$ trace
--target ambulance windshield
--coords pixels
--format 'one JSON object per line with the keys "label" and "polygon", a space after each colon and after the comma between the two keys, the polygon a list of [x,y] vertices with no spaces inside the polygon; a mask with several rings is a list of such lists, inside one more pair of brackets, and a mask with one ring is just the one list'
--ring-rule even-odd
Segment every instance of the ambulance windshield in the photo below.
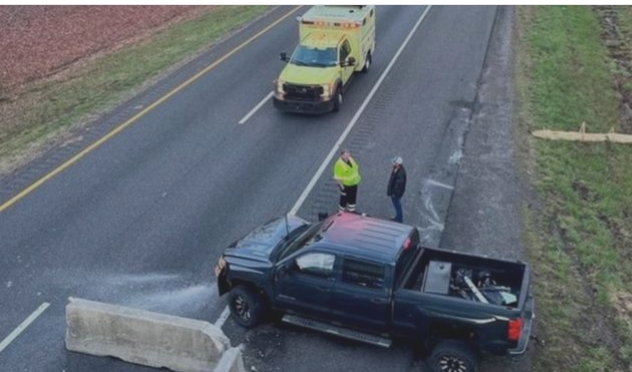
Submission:
{"label": "ambulance windshield", "polygon": [[299,66],[324,67],[329,67],[336,66],[337,62],[337,50],[334,48],[328,48],[324,49],[312,48],[300,45],[299,45],[289,62]]}

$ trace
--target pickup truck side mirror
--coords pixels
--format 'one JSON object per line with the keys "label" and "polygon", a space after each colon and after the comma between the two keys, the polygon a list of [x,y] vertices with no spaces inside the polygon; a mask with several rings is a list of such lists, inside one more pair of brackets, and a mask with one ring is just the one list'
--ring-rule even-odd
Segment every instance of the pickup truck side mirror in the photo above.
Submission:
{"label": "pickup truck side mirror", "polygon": [[354,66],[356,62],[355,58],[353,57],[349,57],[348,60],[348,66]]}
{"label": "pickup truck side mirror", "polygon": [[280,59],[283,61],[287,62],[289,60],[286,52],[281,52],[280,55]]}

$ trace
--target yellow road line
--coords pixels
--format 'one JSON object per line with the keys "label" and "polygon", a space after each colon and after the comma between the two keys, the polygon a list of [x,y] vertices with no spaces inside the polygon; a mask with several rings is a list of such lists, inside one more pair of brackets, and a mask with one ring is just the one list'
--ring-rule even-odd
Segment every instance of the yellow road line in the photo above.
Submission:
{"label": "yellow road line", "polygon": [[184,82],[134,116],[118,126],[106,135],[74,156],[70,159],[46,175],[44,176],[0,206],[0,213],[5,210],[30,193],[75,163],[87,154],[91,152],[145,115],[156,107],[193,82],[256,39],[285,19],[302,6],[297,6],[285,15],[226,54],[213,63]]}

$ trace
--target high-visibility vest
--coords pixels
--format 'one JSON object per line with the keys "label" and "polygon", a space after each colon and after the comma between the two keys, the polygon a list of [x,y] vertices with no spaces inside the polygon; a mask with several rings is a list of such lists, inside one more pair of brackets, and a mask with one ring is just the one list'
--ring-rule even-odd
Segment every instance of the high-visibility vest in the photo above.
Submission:
{"label": "high-visibility vest", "polygon": [[357,185],[361,182],[361,177],[359,173],[359,168],[357,164],[353,158],[349,157],[349,161],[351,164],[351,166],[340,157],[335,164],[334,169],[334,178],[340,180],[344,186],[352,186]]}

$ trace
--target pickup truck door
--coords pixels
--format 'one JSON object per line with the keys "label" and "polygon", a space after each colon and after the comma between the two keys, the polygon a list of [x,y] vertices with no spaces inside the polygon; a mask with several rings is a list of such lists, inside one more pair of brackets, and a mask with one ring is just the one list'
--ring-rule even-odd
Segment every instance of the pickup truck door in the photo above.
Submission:
{"label": "pickup truck door", "polygon": [[334,265],[336,256],[330,253],[316,252],[309,252],[280,264],[275,274],[275,302],[280,309],[292,311],[301,314],[323,317],[330,315],[331,293],[335,281],[334,272]]}
{"label": "pickup truck door", "polygon": [[390,318],[391,300],[390,291],[385,280],[386,269],[383,265],[345,258],[342,263],[342,269],[341,280],[335,284],[332,296],[333,317],[345,325],[353,326],[375,331],[386,331]]}

